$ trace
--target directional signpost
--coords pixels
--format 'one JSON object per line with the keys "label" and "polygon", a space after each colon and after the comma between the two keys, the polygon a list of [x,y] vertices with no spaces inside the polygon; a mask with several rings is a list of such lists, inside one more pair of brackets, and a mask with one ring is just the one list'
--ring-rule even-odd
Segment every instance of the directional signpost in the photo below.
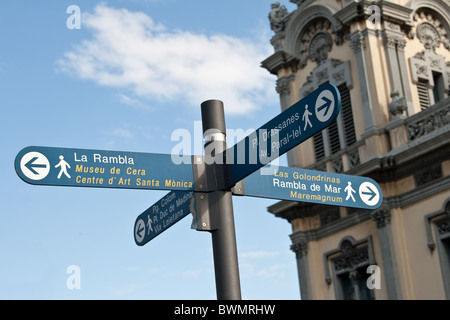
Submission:
{"label": "directional signpost", "polygon": [[[380,206],[383,198],[381,189],[376,182],[369,178],[294,168],[272,166],[265,168],[264,174],[259,169],[327,127],[337,118],[341,104],[339,91],[334,85],[325,84],[265,124],[232,147],[227,149],[225,141],[225,122],[223,104],[220,100],[209,100],[202,103],[202,115],[204,136],[206,141],[204,161],[195,161],[191,164],[175,164],[170,154],[161,154],[47,147],[26,147],[17,154],[15,161],[15,169],[20,178],[29,184],[40,185],[160,190],[171,190],[169,193],[137,217],[133,231],[136,244],[141,247],[172,226],[190,213],[195,212],[193,225],[202,222],[196,230],[211,231],[212,237],[218,299],[241,299],[231,190],[238,183],[243,190],[240,195],[368,209],[374,209]],[[199,160],[204,157],[192,157]],[[197,195],[199,202],[195,205]]]}
{"label": "directional signpost", "polygon": [[172,191],[165,196],[137,217],[134,229],[134,235],[135,241],[138,246],[142,246],[172,226],[186,216],[192,211],[190,207],[193,207],[193,202],[194,200],[192,191]]}
{"label": "directional signpost", "polygon": [[244,179],[244,195],[248,196],[257,197],[322,204],[328,205],[368,209],[376,209],[381,205],[382,199],[382,192],[380,187],[374,180],[364,177],[309,170],[290,167],[271,167],[266,169],[263,174],[259,171],[252,174]]}
{"label": "directional signpost", "polygon": [[337,118],[340,108],[340,94],[338,90],[334,85],[326,84],[313,92],[268,122],[226,151],[226,162],[230,164],[231,168],[233,185],[254,172],[327,127]]}

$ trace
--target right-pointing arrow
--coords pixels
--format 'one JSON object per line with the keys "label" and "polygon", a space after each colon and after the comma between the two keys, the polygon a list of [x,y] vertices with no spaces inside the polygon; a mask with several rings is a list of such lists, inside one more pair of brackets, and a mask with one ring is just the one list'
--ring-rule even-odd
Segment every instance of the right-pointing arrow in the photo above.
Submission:
{"label": "right-pointing arrow", "polygon": [[380,204],[380,198],[382,201],[382,194],[380,188],[378,187],[377,186],[375,182],[373,183],[369,181],[365,181],[360,185],[359,190],[359,195],[362,202],[366,205],[372,207],[376,206]]}
{"label": "right-pointing arrow", "polygon": [[325,113],[324,111],[323,115],[325,118],[329,110],[332,103],[332,101],[326,97],[322,97],[322,101],[325,101],[325,104],[324,104],[317,109],[320,113],[324,108],[326,108]]}
{"label": "right-pointing arrow", "polygon": [[367,192],[368,191],[363,191],[362,194],[364,195],[368,195],[372,196],[366,201],[372,201],[373,199],[377,194],[376,192],[372,190],[369,186],[366,186],[369,191]]}

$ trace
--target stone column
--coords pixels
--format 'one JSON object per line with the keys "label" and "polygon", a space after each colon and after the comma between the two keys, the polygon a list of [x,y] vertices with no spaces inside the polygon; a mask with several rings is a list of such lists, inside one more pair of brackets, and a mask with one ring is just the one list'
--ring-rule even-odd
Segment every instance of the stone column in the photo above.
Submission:
{"label": "stone column", "polygon": [[286,76],[282,77],[277,80],[276,90],[280,97],[280,103],[282,111],[285,111],[288,107],[289,109],[290,105],[291,83],[295,80],[295,76],[296,75],[292,74],[290,76]]}
{"label": "stone column", "polygon": [[[291,106],[291,101],[290,97],[291,93],[291,88],[292,84],[295,79],[295,74],[291,74],[290,76],[286,76],[282,77],[277,80],[276,90],[280,97],[281,110],[284,111]],[[299,163],[296,163],[295,148],[293,150],[288,152],[287,155],[288,165],[291,166],[299,165]]]}
{"label": "stone column", "polygon": [[369,81],[366,58],[365,54],[366,44],[365,38],[367,32],[362,32],[358,30],[348,36],[350,41],[349,44],[353,50],[356,56],[356,59],[359,82],[361,91],[362,105],[364,115],[365,125],[365,132],[367,133],[372,130],[376,129],[376,125],[374,115],[374,111],[372,99],[369,88]]}
{"label": "stone column", "polygon": [[291,246],[291,250],[295,252],[296,256],[298,271],[299,281],[300,285],[301,299],[304,300],[311,300],[311,296],[310,277],[308,265],[308,255],[307,257],[308,249],[308,245],[307,241],[300,241],[295,243]]}
{"label": "stone column", "polygon": [[391,214],[389,209],[385,208],[381,208],[371,213],[372,220],[376,222],[378,231],[382,260],[382,269],[386,284],[387,294],[389,300],[397,300],[401,299],[400,290],[398,282],[398,275],[396,263],[390,223],[391,219]]}
{"label": "stone column", "polygon": [[406,45],[406,41],[403,36],[400,26],[391,22],[384,22],[384,29],[382,32],[383,42],[385,49],[386,58],[389,75],[391,90],[392,92],[396,91],[400,93],[400,97],[404,97],[407,105],[407,116],[413,114],[414,107],[413,106],[411,90],[408,79],[409,79],[407,62],[406,59],[404,49]]}

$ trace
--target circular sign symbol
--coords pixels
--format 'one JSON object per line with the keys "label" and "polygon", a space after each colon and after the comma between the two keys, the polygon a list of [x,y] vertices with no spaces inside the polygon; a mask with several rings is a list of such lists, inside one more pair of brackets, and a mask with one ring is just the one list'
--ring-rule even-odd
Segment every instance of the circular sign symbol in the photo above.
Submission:
{"label": "circular sign symbol", "polygon": [[141,219],[140,219],[136,222],[135,229],[135,239],[137,243],[141,243],[144,239],[145,235],[145,222]]}
{"label": "circular sign symbol", "polygon": [[49,174],[50,170],[50,164],[48,159],[42,154],[38,152],[29,152],[23,156],[20,162],[20,168],[23,174],[28,178],[32,180],[41,180],[45,178]]}
{"label": "circular sign symbol", "polygon": [[380,198],[380,193],[377,188],[373,183],[369,182],[364,182],[360,185],[359,190],[359,195],[361,199],[366,205],[370,206],[374,206],[379,202]]}
{"label": "circular sign symbol", "polygon": [[334,109],[335,105],[335,100],[334,96],[332,92],[328,90],[323,90],[319,95],[316,101],[315,110],[316,115],[317,119],[321,122],[325,122],[329,120],[333,114]]}

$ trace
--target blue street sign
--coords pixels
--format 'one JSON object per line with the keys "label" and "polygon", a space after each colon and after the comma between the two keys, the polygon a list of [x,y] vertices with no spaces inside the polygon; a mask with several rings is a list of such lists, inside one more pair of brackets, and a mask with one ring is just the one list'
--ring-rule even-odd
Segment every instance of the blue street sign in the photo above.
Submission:
{"label": "blue street sign", "polygon": [[336,119],[340,110],[341,100],[339,91],[333,84],[325,84],[265,124],[232,147],[226,150],[225,160],[231,167],[233,185],[234,184],[306,140],[327,127]]}
{"label": "blue street sign", "polygon": [[193,204],[194,199],[192,191],[172,191],[165,196],[137,217],[134,227],[134,238],[137,245],[142,246],[172,226],[186,216],[191,212],[190,208]]}
{"label": "blue street sign", "polygon": [[128,152],[44,147],[27,147],[18,153],[15,160],[15,169],[20,178],[29,184],[44,185],[113,188],[165,190],[194,190],[193,168],[191,164],[173,164],[170,154],[160,154]]}
{"label": "blue street sign", "polygon": [[244,179],[245,196],[259,197],[322,204],[337,206],[370,209],[376,209],[381,205],[383,198],[381,189],[377,183],[372,179],[365,177],[341,174],[287,167],[272,167],[263,168],[267,170],[256,172]]}

